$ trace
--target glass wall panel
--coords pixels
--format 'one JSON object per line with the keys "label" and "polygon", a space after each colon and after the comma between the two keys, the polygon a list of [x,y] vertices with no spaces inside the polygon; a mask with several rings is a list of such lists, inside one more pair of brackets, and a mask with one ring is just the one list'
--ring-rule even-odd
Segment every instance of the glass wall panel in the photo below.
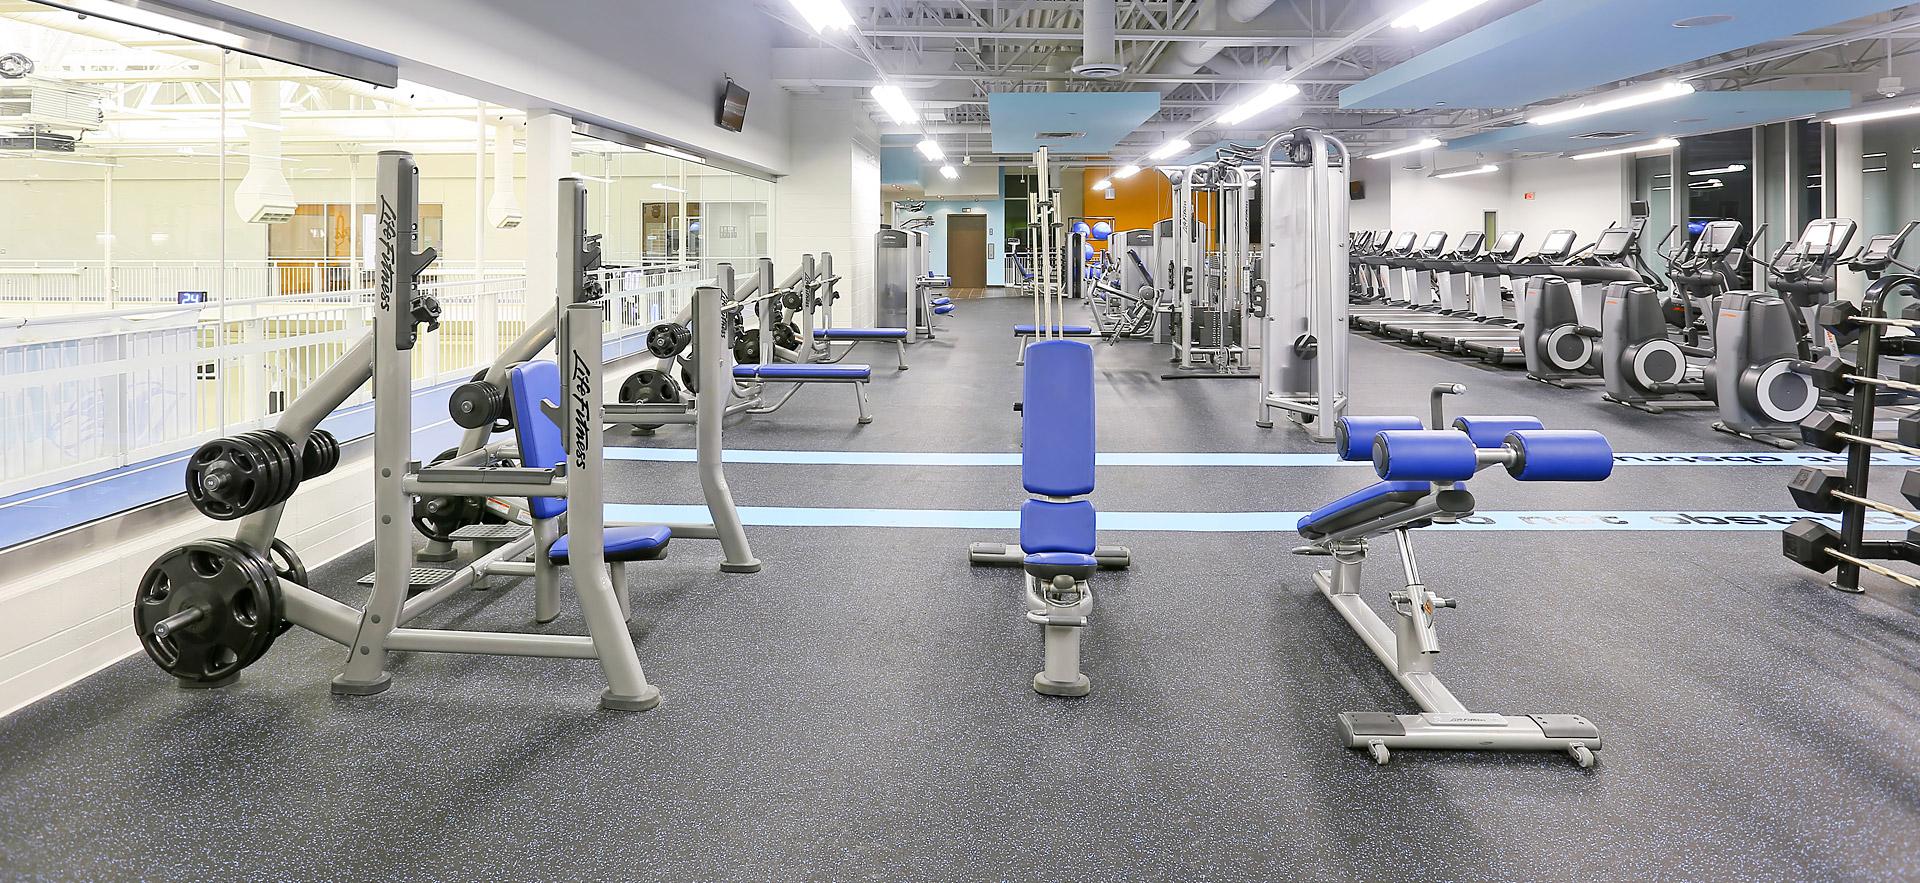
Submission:
{"label": "glass wall panel", "polygon": [[1673,177],[1673,187],[1686,187],[1687,222],[1690,235],[1696,235],[1708,221],[1726,219],[1739,220],[1749,235],[1754,231],[1753,134],[1749,128],[1733,131],[1683,138],[1681,147],[1682,167]]}

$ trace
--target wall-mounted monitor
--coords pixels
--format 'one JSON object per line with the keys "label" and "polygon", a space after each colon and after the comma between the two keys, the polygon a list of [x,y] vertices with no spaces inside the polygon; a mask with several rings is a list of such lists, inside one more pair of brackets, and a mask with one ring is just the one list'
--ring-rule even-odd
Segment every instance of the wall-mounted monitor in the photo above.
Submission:
{"label": "wall-mounted monitor", "polygon": [[742,131],[744,124],[749,96],[749,92],[730,79],[727,79],[717,112],[717,126],[735,132]]}

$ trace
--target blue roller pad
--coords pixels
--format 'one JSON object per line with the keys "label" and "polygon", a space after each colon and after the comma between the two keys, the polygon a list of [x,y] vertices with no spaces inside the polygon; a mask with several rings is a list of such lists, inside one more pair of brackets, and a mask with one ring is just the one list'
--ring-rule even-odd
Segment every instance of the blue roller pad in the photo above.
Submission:
{"label": "blue roller pad", "polygon": [[1361,489],[1323,506],[1300,518],[1297,524],[1297,531],[1310,537],[1321,532],[1315,529],[1319,524],[1329,521],[1355,508],[1364,506],[1390,494],[1418,494],[1423,497],[1432,490],[1430,483],[1423,481],[1382,481]]}
{"label": "blue roller pad", "polygon": [[857,340],[866,339],[904,339],[908,337],[908,329],[900,328],[833,328],[829,329],[814,329],[813,334],[816,338]]}
{"label": "blue roller pad", "polygon": [[780,363],[760,365],[736,365],[733,370],[734,377],[748,379],[803,381],[808,380],[868,380],[871,376],[871,367],[864,365],[826,365]]}
{"label": "blue roller pad", "polygon": [[[515,366],[509,373],[510,404],[514,413],[516,440],[524,466],[551,469],[566,459],[561,428],[539,408],[542,399],[563,405],[557,366],[553,361],[534,361]],[[566,511],[567,499],[560,497],[532,497],[528,507],[534,517],[544,519],[557,517]]]}
{"label": "blue roller pad", "polygon": [[1336,449],[1341,460],[1366,461],[1372,459],[1374,437],[1380,432],[1388,430],[1417,430],[1425,428],[1419,418],[1403,416],[1349,416],[1340,418],[1336,424]]}
{"label": "blue roller pad", "polygon": [[[1049,327],[1060,334],[1072,336],[1090,336],[1094,333],[1092,327],[1080,325],[1055,325]],[[1029,336],[1037,334],[1039,326],[1032,324],[1022,324],[1014,326],[1014,336]]]}
{"label": "blue roller pad", "polygon": [[1611,445],[1599,432],[1587,430],[1542,430],[1520,430],[1509,433],[1504,443],[1520,452],[1519,463],[1508,466],[1508,472],[1516,479],[1522,481],[1600,481],[1610,476],[1614,463]]}
{"label": "blue roller pad", "polygon": [[1471,478],[1477,470],[1476,447],[1466,434],[1452,430],[1388,430],[1375,435],[1372,459],[1377,473],[1383,480],[1458,481]]}
{"label": "blue roller pad", "polygon": [[1091,555],[1095,548],[1097,512],[1089,501],[1056,502],[1030,499],[1022,505],[1020,513],[1020,547],[1029,554],[1053,552]]}
{"label": "blue roller pad", "polygon": [[1518,430],[1538,430],[1543,428],[1543,424],[1537,418],[1529,416],[1458,416],[1452,422],[1452,427],[1467,434],[1478,448],[1496,448],[1502,446],[1508,433]]}
{"label": "blue roller pad", "polygon": [[1022,413],[1023,428],[1022,479],[1027,492],[1048,496],[1069,497],[1085,495],[1094,489],[1095,447],[1095,405],[1092,347],[1080,341],[1048,340],[1028,346],[1023,378]]}
{"label": "blue roller pad", "polygon": [[[671,529],[661,525],[608,526],[604,531],[605,559],[611,562],[645,560],[660,557],[671,538]],[[549,558],[557,563],[568,564],[570,534],[561,538],[549,548]]]}
{"label": "blue roller pad", "polygon": [[954,312],[955,308],[952,304],[934,306],[933,312],[938,315],[945,315]]}
{"label": "blue roller pad", "polygon": [[936,306],[947,305],[952,303],[951,298],[946,296],[932,297],[932,303]]}

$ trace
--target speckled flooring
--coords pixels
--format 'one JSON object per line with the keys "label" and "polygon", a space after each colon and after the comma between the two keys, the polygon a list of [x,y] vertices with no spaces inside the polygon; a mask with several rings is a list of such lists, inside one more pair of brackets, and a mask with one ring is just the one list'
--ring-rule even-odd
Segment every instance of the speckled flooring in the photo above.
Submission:
{"label": "speckled flooring", "polygon": [[[344,651],[297,629],[226,691],[179,691],[139,656],[0,722],[0,875],[19,878],[730,880],[1371,880],[1916,879],[1920,867],[1920,594],[1874,579],[1866,596],[1841,596],[1781,558],[1774,533],[1439,533],[1419,538],[1426,580],[1463,604],[1442,614],[1442,669],[1467,703],[1492,712],[1581,712],[1606,734],[1599,767],[1583,772],[1561,756],[1402,752],[1384,769],[1336,743],[1335,712],[1411,709],[1406,697],[1312,589],[1293,534],[1125,533],[1135,568],[1101,576],[1085,656],[1094,694],[1068,702],[1032,693],[1040,636],[1024,619],[1014,571],[968,568],[965,543],[998,537],[939,530],[754,528],[763,574],[721,576],[713,544],[678,540],[669,560],[639,567],[635,642],[665,704],[643,715],[595,711],[601,680],[592,662],[398,655],[393,689],[375,698],[333,698],[326,687]],[[939,341],[914,347],[910,372],[876,371],[873,425],[855,427],[851,393],[805,389],[790,410],[728,426],[729,446],[770,449],[1012,451],[1012,324],[1024,302],[969,301]],[[1422,414],[1429,383],[1456,379],[1472,387],[1453,412],[1536,413],[1552,426],[1602,428],[1622,451],[1761,451],[1708,430],[1705,414],[1643,415],[1503,372],[1357,337],[1354,360],[1356,411]],[[1299,433],[1252,427],[1249,381],[1158,381],[1158,349],[1100,346],[1100,446],[1107,451],[1312,451]],[[1015,468],[735,465],[728,471],[741,505],[1011,508],[1021,499]],[[1494,474],[1474,483],[1483,509],[1789,509],[1786,467],[1623,469],[1602,485],[1521,485]],[[1367,481],[1365,468],[1127,468],[1102,469],[1096,501],[1111,510],[1240,511],[1309,509]],[[685,464],[610,463],[610,502],[695,503],[698,488]],[[444,604],[421,624],[532,630],[526,590]],[[364,550],[317,571],[320,587],[357,599],[351,580],[371,566]],[[627,443],[687,446],[680,429]],[[1379,603],[1398,571],[1374,567]],[[550,628],[579,632],[571,610]],[[889,366],[886,349],[854,357]]]}

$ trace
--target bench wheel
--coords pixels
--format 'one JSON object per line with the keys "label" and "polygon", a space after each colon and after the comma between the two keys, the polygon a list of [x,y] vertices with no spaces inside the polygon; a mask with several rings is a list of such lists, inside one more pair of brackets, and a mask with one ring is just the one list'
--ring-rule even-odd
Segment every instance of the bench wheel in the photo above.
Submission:
{"label": "bench wheel", "polygon": [[1387,765],[1391,758],[1391,752],[1383,742],[1378,740],[1368,742],[1368,750],[1375,765]]}
{"label": "bench wheel", "polygon": [[1592,768],[1597,760],[1591,750],[1581,742],[1574,742],[1568,748],[1568,752],[1581,768]]}

